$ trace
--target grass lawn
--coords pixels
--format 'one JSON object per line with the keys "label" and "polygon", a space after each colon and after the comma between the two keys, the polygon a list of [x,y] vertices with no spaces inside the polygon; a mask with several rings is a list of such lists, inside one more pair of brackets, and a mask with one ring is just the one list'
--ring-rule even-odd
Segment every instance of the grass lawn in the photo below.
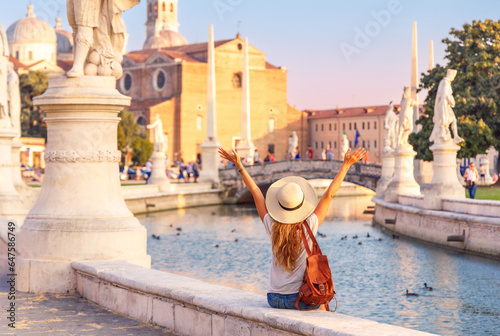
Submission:
{"label": "grass lawn", "polygon": [[[498,186],[492,186],[488,187],[478,187],[476,193],[476,199],[489,200],[500,200],[500,187]],[[468,192],[466,190],[466,197],[469,198]]]}

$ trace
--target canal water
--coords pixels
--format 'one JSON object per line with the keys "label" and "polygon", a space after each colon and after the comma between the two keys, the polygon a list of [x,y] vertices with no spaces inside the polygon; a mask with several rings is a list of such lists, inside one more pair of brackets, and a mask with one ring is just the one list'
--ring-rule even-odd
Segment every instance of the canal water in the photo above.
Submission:
{"label": "canal water", "polygon": [[[319,229],[325,237],[318,236],[318,242],[330,261],[338,305],[337,312],[399,326],[445,335],[500,335],[500,262],[444,249],[402,238],[396,240],[389,234],[371,225],[371,216],[362,213],[371,202],[371,196],[334,198],[328,216]],[[271,257],[270,242],[254,207],[239,206],[211,206],[176,210],[137,216],[148,231],[148,252],[152,258],[152,268],[258,293],[265,294]],[[404,295],[406,290],[420,295],[417,297]],[[432,292],[424,289],[424,283],[434,288]],[[152,234],[160,236],[159,240],[151,238]]]}

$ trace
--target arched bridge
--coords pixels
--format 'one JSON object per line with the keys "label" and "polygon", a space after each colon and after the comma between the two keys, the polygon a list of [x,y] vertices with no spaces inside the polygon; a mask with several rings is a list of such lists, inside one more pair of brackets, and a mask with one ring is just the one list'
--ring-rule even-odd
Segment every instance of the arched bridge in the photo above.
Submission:
{"label": "arched bridge", "polygon": [[[339,171],[342,165],[343,161],[339,160],[332,160],[328,161],[318,160],[284,160],[286,161],[268,162],[261,164],[244,167],[264,193],[272,183],[284,177],[293,175],[302,177],[308,180],[315,179],[333,179]],[[381,175],[381,165],[355,163],[349,170],[345,177],[345,181],[353,183],[374,190]],[[243,202],[250,201],[251,199],[247,189],[235,168],[233,167],[219,170],[220,183],[226,192],[226,197],[234,198],[238,202]]]}

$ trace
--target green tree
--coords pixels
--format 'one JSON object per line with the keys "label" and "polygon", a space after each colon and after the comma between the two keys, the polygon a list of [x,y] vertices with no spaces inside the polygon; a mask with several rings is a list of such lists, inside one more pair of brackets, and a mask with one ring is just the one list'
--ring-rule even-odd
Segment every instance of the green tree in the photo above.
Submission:
{"label": "green tree", "polygon": [[133,112],[124,109],[119,114],[120,120],[118,127],[117,139],[118,143],[118,148],[122,153],[122,162],[124,162],[124,155],[128,147],[132,152],[132,161],[137,162],[141,165],[144,165],[148,160],[153,150],[153,145],[150,141],[146,139],[146,134],[140,130],[139,126],[135,121],[135,117]]}
{"label": "green tree", "polygon": [[21,112],[21,122],[22,136],[39,137],[47,138],[47,131],[45,122],[43,122],[44,112],[42,112],[38,106],[34,106],[33,102],[33,98],[44,93],[48,87],[48,77],[45,73],[36,71],[31,71],[27,74],[20,75]]}
{"label": "green tree", "polygon": [[424,104],[424,115],[416,123],[422,125],[422,131],[411,135],[410,142],[417,152],[417,158],[428,161],[432,160],[432,152],[428,149],[431,144],[428,140],[433,127],[432,117],[437,89],[440,81],[445,75],[447,69],[456,69],[458,73],[452,84],[456,104],[454,110],[457,120],[459,133],[466,141],[460,145],[459,157],[470,157],[484,152],[491,145],[500,151],[500,120],[499,116],[500,92],[500,21],[485,20],[487,21],[474,21],[470,24],[465,24],[461,30],[452,28],[450,32],[451,37],[442,40],[447,45],[445,57],[448,61],[446,68],[438,65],[434,69],[423,75],[421,82],[420,89],[428,89],[428,95]]}

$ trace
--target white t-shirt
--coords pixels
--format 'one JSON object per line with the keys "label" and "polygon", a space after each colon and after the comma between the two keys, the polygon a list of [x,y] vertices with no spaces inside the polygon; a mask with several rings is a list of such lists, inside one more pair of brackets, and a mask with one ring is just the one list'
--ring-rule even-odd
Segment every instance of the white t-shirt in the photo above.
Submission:
{"label": "white t-shirt", "polygon": [[467,177],[467,181],[477,182],[478,177],[474,169],[467,168],[466,171]]}
{"label": "white t-shirt", "polygon": [[[283,294],[291,294],[298,293],[303,280],[306,267],[307,251],[303,249],[296,262],[296,267],[292,273],[286,271],[283,267],[276,265],[276,259],[273,253],[269,275],[268,288],[268,292]],[[313,213],[306,221],[314,235],[316,236],[319,224],[317,216]],[[263,221],[267,233],[271,238],[272,226],[275,222],[270,215],[266,214]],[[310,248],[312,248],[312,242],[308,234],[306,232],[306,237]]]}

